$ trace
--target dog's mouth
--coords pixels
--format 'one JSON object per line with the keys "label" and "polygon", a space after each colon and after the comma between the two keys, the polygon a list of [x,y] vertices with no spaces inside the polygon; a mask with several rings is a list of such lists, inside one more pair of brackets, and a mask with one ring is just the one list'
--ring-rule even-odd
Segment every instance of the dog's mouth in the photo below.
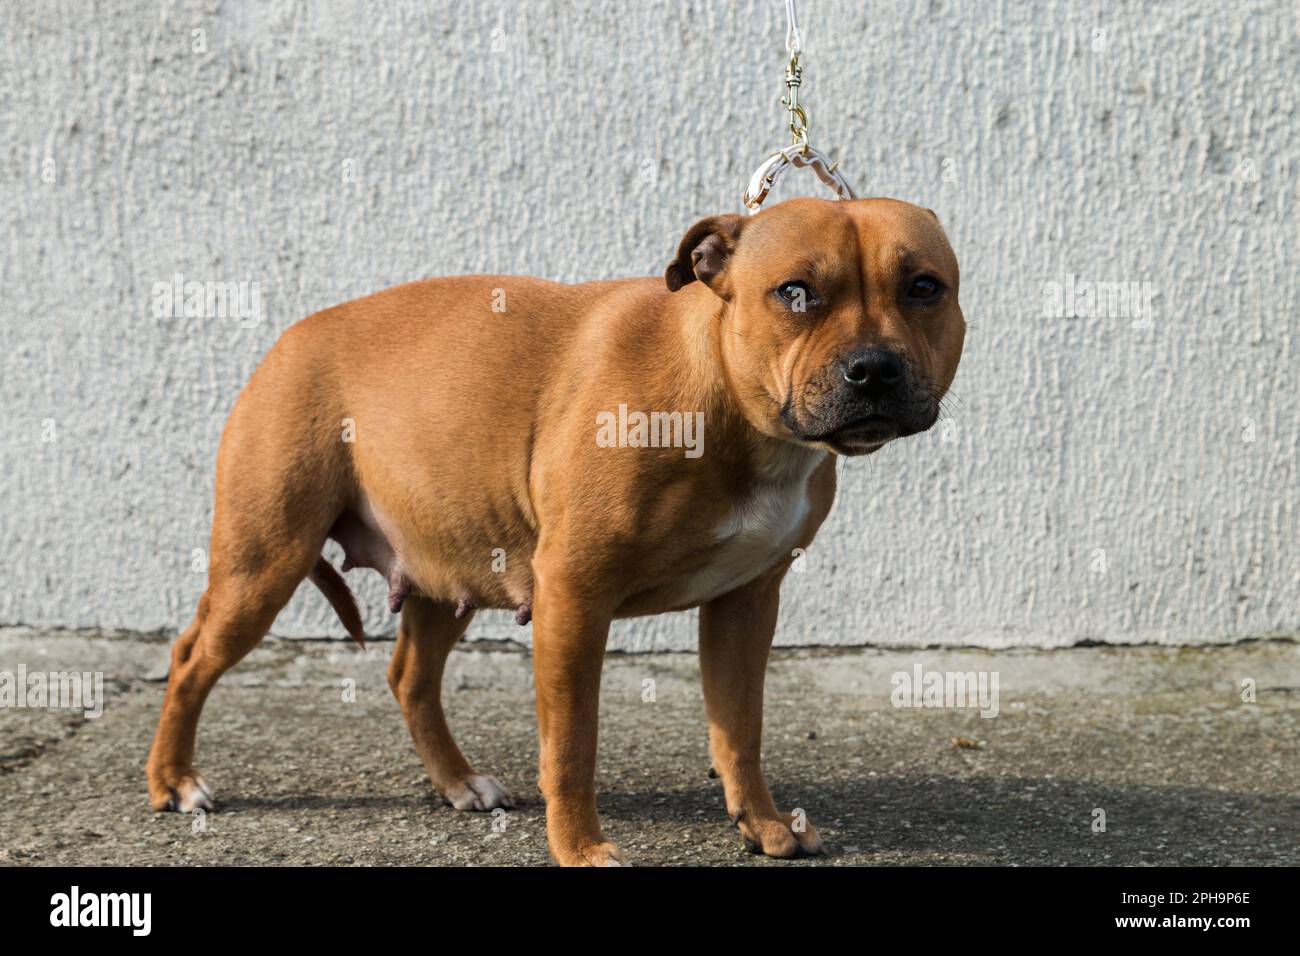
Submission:
{"label": "dog's mouth", "polygon": [[[924,432],[934,424],[939,415],[939,403],[933,390],[912,372],[910,386],[882,396],[866,396],[833,382],[829,389],[822,389],[818,379],[799,389],[790,389],[779,411],[779,418],[794,439],[828,448],[840,455],[853,456],[873,453],[893,440]],[[801,392],[802,401],[796,405],[795,398]]]}
{"label": "dog's mouth", "polygon": [[878,413],[863,415],[829,426],[821,422],[810,428],[801,424],[789,406],[781,411],[782,420],[793,436],[802,442],[827,445],[840,454],[857,455],[871,453],[902,434],[904,430],[899,420],[893,417]]}
{"label": "dog's mouth", "polygon": [[937,409],[922,408],[918,402],[916,407],[909,406],[894,414],[894,409],[869,409],[867,413],[833,415],[808,424],[802,424],[792,407],[787,406],[781,413],[781,419],[793,437],[802,442],[822,445],[841,455],[852,456],[870,454],[892,441],[924,431],[929,428],[937,417]]}
{"label": "dog's mouth", "polygon": [[828,445],[837,453],[845,455],[861,455],[873,453],[890,441],[900,436],[901,430],[899,421],[885,415],[873,414],[858,418],[824,431],[795,433],[803,441]]}
{"label": "dog's mouth", "polygon": [[839,427],[823,436],[820,440],[835,445],[853,449],[874,450],[900,435],[899,422],[887,416],[876,414],[866,416]]}

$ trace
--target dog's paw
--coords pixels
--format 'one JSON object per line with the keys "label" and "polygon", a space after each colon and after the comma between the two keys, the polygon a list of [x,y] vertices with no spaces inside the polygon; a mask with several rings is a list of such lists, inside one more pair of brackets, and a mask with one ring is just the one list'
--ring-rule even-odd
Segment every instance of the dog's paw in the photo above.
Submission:
{"label": "dog's paw", "polygon": [[624,859],[621,852],[617,846],[610,842],[603,842],[582,847],[581,854],[588,866],[609,867],[620,867],[628,865]]}
{"label": "dog's paw", "polygon": [[744,813],[732,816],[733,821],[741,832],[745,849],[752,853],[779,858],[819,855],[825,853],[825,846],[813,825],[800,814],[780,814],[772,818],[757,818]]}
{"label": "dog's paw", "polygon": [[178,772],[162,772],[150,776],[150,805],[156,811],[172,811],[189,814],[198,809],[210,811],[214,808],[213,791],[203,779],[193,770]]}
{"label": "dog's paw", "polygon": [[515,801],[508,789],[492,776],[473,774],[465,779],[442,789],[442,795],[445,801],[458,810],[487,812],[500,807],[510,809],[515,809]]}
{"label": "dog's paw", "polygon": [[609,841],[590,841],[579,843],[575,846],[562,852],[552,845],[552,854],[558,864],[565,867],[621,867],[628,866],[617,846]]}

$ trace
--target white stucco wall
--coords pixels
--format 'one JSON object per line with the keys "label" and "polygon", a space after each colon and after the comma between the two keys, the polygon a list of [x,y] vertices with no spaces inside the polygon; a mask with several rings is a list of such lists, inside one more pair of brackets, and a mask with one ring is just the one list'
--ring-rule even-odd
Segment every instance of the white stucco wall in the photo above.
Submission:
{"label": "white stucco wall", "polygon": [[[749,172],[780,139],[784,19],[778,0],[680,3],[274,2],[69,2],[0,5],[0,623],[171,630],[187,622],[205,578],[190,569],[193,549],[206,547],[215,449],[238,387],[283,328],[309,312],[418,276],[497,271],[572,280],[661,272],[684,229],[702,215],[736,209]],[[779,641],[788,644],[1064,644],[1079,640],[1201,642],[1300,632],[1300,560],[1297,556],[1297,145],[1297,14],[1293,2],[809,2],[802,4],[808,47],[804,92],[816,144],[837,154],[861,194],[901,197],[936,209],[963,263],[962,305],[972,327],[947,426],[842,467],[838,504],[801,573],[788,579]],[[153,287],[179,273],[187,280],[258,283],[267,311],[260,324],[154,316]],[[1152,315],[1045,316],[1045,290],[1066,278],[1148,284]],[[691,614],[618,625],[616,647],[690,646]],[[288,635],[342,634],[324,600],[306,584],[275,626]],[[376,578],[360,588],[373,632],[392,627]],[[789,173],[774,199],[817,190],[810,173]],[[474,633],[518,638],[528,633],[493,617]]]}

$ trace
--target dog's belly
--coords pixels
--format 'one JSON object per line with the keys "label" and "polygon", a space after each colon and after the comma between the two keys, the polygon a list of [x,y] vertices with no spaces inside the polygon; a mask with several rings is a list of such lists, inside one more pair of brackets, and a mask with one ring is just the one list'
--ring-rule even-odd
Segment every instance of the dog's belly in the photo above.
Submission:
{"label": "dog's belly", "polygon": [[[510,499],[498,497],[497,507],[487,508],[479,498],[487,482],[467,482],[473,492],[454,505],[449,500],[458,489],[442,485],[425,497],[437,503],[403,507],[413,493],[395,494],[387,488],[366,488],[329,534],[345,548],[347,566],[376,568],[389,584],[389,607],[396,613],[409,593],[470,608],[514,609],[521,625],[530,619],[534,585],[531,562],[538,542],[533,523],[511,512]],[[707,532],[690,520],[701,504],[685,498],[678,519],[659,522],[653,538],[620,543],[615,573],[627,576],[621,582],[605,581],[626,595],[614,608],[615,617],[632,617],[696,607],[745,585],[793,556],[813,506],[808,486],[812,471],[826,454],[793,446],[766,464],[742,495],[723,512],[708,508],[717,523]],[[590,550],[604,555],[598,534]]]}
{"label": "dog's belly", "polygon": [[[371,568],[381,573],[389,588],[389,608],[394,613],[400,611],[407,597],[414,594],[458,605],[458,617],[475,608],[513,609],[520,624],[526,623],[531,614],[532,584],[530,564],[519,556],[531,554],[533,541],[513,542],[513,548],[459,548],[426,529],[402,525],[363,493],[358,501],[338,518],[328,535],[344,549],[343,571],[353,568]],[[456,560],[466,553],[481,554],[483,560]],[[504,540],[484,534],[484,540]]]}

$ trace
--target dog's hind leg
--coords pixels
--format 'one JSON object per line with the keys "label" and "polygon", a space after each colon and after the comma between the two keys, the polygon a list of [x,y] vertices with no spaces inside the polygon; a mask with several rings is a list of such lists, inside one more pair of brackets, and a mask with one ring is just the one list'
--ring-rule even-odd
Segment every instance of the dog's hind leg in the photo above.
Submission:
{"label": "dog's hind leg", "polygon": [[165,698],[147,766],[150,805],[156,810],[174,809],[183,812],[212,808],[212,791],[193,768],[198,721],[205,701],[216,680],[258,644],[319,554],[318,548],[284,553],[254,573],[227,573],[212,581],[200,601],[196,617],[174,645]]}
{"label": "dog's hind leg", "polygon": [[[347,454],[325,397],[312,389],[313,366],[300,360],[301,337],[291,329],[261,364],[238,399],[224,431],[218,456],[208,583],[193,621],[174,645],[165,697],[147,765],[150,804],[156,809],[191,810],[212,805],[211,791],[192,768],[198,721],[207,696],[219,677],[258,645],[280,611],[317,562],[330,527],[346,505],[351,479]],[[314,576],[330,594],[341,583],[318,571]],[[333,593],[330,601],[340,608],[342,595]],[[348,629],[359,634],[359,623],[353,619]]]}
{"label": "dog's hind leg", "polygon": [[388,673],[389,684],[402,709],[417,751],[434,786],[451,805],[460,810],[490,811],[498,807],[512,808],[515,802],[508,790],[493,777],[477,773],[461,753],[448,728],[441,703],[441,685],[447,656],[465,632],[473,613],[467,609],[458,611],[457,604],[440,602],[412,594],[403,604],[397,642]]}

